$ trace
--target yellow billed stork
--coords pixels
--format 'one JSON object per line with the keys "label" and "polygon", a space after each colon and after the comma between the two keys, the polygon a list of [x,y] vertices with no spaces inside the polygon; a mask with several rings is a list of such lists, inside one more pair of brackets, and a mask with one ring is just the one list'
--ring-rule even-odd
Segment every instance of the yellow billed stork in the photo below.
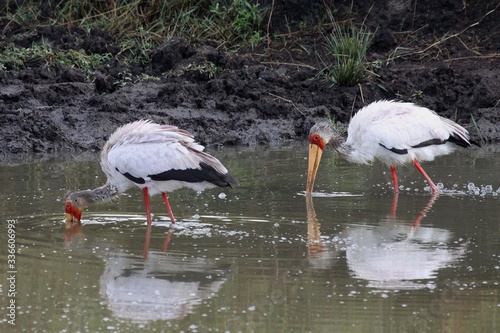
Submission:
{"label": "yellow billed stork", "polygon": [[308,175],[306,189],[306,194],[311,194],[323,151],[328,144],[342,157],[351,162],[361,164],[369,164],[378,159],[390,167],[395,193],[399,192],[396,166],[412,163],[423,176],[429,185],[433,193],[440,193],[438,188],[423,169],[419,162],[432,161],[435,157],[453,152],[457,146],[467,147],[477,143],[470,141],[468,131],[456,123],[438,115],[432,110],[409,103],[383,100],[371,103],[357,112],[352,118],[347,129],[347,138],[327,121],[316,123],[311,129],[309,135]]}
{"label": "yellow billed stork", "polygon": [[66,222],[80,222],[83,209],[89,205],[113,200],[121,193],[132,187],[136,186],[143,190],[148,225],[151,225],[151,217],[149,196],[161,194],[172,222],[176,222],[166,193],[183,187],[187,187],[199,191],[210,188],[238,185],[237,179],[233,177],[219,160],[203,151],[204,147],[196,142],[190,133],[174,126],[157,124],[147,120],[140,120],[125,125],[119,128],[110,136],[101,153],[101,167],[107,178],[107,182],[102,186],[92,190],[77,191],[67,195],[65,202]]}

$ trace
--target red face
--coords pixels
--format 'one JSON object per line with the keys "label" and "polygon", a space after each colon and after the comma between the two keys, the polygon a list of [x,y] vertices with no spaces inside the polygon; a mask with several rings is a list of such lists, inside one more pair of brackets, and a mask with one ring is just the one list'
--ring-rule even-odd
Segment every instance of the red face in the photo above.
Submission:
{"label": "red face", "polygon": [[314,133],[309,136],[309,142],[310,144],[318,146],[321,150],[324,150],[325,146],[325,143],[319,134],[315,133]]}
{"label": "red face", "polygon": [[79,209],[73,205],[71,201],[66,201],[65,204],[65,216],[66,222],[80,222],[82,214],[82,210]]}

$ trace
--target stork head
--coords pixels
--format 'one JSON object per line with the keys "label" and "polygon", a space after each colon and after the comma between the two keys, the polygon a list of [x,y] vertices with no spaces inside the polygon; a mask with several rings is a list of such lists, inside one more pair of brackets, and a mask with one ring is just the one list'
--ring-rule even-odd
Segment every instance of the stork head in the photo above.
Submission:
{"label": "stork head", "polygon": [[325,146],[337,135],[328,121],[323,121],[315,124],[311,129],[309,135],[309,145],[308,168],[308,175],[306,189],[306,194],[311,194],[313,190],[315,180],[321,159],[323,151],[325,148]]}
{"label": "stork head", "polygon": [[80,223],[81,218],[82,214],[84,208],[87,207],[92,200],[90,195],[90,191],[86,190],[87,191],[79,191],[71,193],[66,196],[65,203],[65,216],[66,222],[76,222]]}

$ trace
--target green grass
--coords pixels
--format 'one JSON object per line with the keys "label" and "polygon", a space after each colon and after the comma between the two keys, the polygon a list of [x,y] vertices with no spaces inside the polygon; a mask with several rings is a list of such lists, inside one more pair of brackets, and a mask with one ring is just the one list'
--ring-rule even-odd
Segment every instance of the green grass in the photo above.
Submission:
{"label": "green grass", "polygon": [[[149,54],[160,44],[174,37],[182,37],[192,44],[207,44],[227,50],[236,50],[240,48],[253,47],[264,41],[262,22],[266,10],[257,1],[243,0],[223,1],[201,0],[174,0],[164,1],[120,0],[104,1],[82,0],[53,1],[31,0],[23,1],[7,0],[6,10],[0,13],[0,22],[7,22],[0,32],[6,33],[10,28],[24,31],[10,37],[8,42],[0,35],[0,70],[23,68],[41,60],[47,64],[58,63],[81,69],[86,72],[88,76],[92,76],[92,70],[108,59],[114,58],[126,66],[134,64],[144,64],[150,61]],[[79,27],[89,32],[93,29],[100,29],[120,41],[118,54],[87,54],[82,50],[61,51],[45,42],[34,44],[30,47],[16,47],[16,41],[27,40],[28,31],[35,32],[31,27],[50,27],[48,26]],[[207,70],[211,76],[216,71],[205,66],[200,70]],[[43,11],[48,2],[54,7],[49,11]]]}
{"label": "green grass", "polygon": [[[277,33],[270,37],[269,27],[271,20],[264,22],[265,17],[272,17],[274,9],[262,6],[258,0],[156,0],[152,1],[134,0],[112,0],[108,1],[78,0],[55,1],[51,0],[7,0],[7,10],[0,14],[0,23],[6,23],[2,29],[4,33],[12,29],[20,30],[18,35],[10,36],[8,42],[0,36],[0,69],[21,68],[28,65],[34,61],[57,62],[84,70],[91,76],[92,70],[109,59],[116,60],[126,67],[135,64],[146,64],[150,62],[149,54],[161,44],[175,37],[184,37],[190,45],[207,44],[228,52],[263,46],[265,42],[269,48],[273,37],[276,44],[287,44],[286,36],[295,33],[290,24],[288,35]],[[372,35],[365,27],[358,28],[353,23],[342,25],[334,22],[331,4],[325,4],[325,12],[330,14],[330,23],[324,26],[324,21],[317,26],[321,31],[325,26],[334,27],[332,33],[325,37],[324,43],[329,51],[331,60],[323,71],[334,84],[349,86],[355,85],[362,81],[367,74],[366,53]],[[16,47],[16,41],[26,41],[29,30],[36,33],[35,27],[78,27],[89,33],[94,29],[100,29],[119,42],[119,51],[115,53],[90,55],[81,50],[61,51],[44,43],[33,44],[31,48]],[[199,70],[212,77],[220,70],[209,64],[193,64],[191,68],[180,68],[180,72],[184,71]],[[298,22],[297,30],[306,29],[306,22]],[[49,3],[52,8],[46,10]]]}
{"label": "green grass", "polygon": [[[201,0],[177,0],[161,1],[123,0],[101,1],[85,0],[49,1],[55,7],[49,12],[48,17],[43,17],[44,9],[48,1],[36,0],[21,1],[7,0],[7,10],[0,15],[0,20],[7,23],[3,28],[3,33],[14,27],[47,26],[80,27],[87,31],[97,28],[107,32],[111,36],[120,41],[119,60],[125,64],[149,62],[149,52],[160,44],[174,37],[182,37],[192,44],[209,44],[218,48],[222,47],[228,50],[255,46],[264,41],[262,22],[266,10],[257,1],[243,0],[223,1]],[[0,47],[0,69],[8,67],[19,68],[34,58],[49,59],[56,55],[47,45],[39,47],[33,44],[33,50],[19,49],[5,43],[2,50]],[[57,60],[65,63],[73,57],[76,61],[73,66],[86,68],[85,61],[93,63],[102,59],[89,59],[89,56],[77,50],[77,54],[66,52]],[[15,59],[16,51],[19,55],[19,59]],[[15,35],[11,42],[15,42]]]}
{"label": "green grass", "polygon": [[333,59],[333,63],[328,67],[327,72],[330,79],[334,84],[345,86],[353,86],[363,81],[367,73],[366,53],[372,37],[372,34],[364,27],[358,28],[352,24],[344,26],[334,22],[332,33],[326,37],[326,46]]}
{"label": "green grass", "polygon": [[88,75],[91,75],[91,71],[97,67],[104,61],[109,59],[107,55],[93,54],[88,55],[82,50],[70,50],[63,52],[55,52],[50,45],[43,40],[40,44],[34,43],[28,48],[19,48],[10,42],[4,49],[0,57],[0,69],[4,70],[9,68],[14,69],[19,69],[23,68],[30,63],[42,61],[46,66],[53,63],[59,63],[68,67],[75,67],[80,69]]}
{"label": "green grass", "polygon": [[486,141],[483,136],[478,126],[475,118],[472,113],[470,113],[471,119],[477,132],[479,137],[481,141],[481,145],[484,145]]}
{"label": "green grass", "polygon": [[174,37],[183,37],[192,43],[214,43],[218,46],[225,45],[250,45],[261,40],[259,30],[265,10],[258,4],[252,4],[246,0],[223,1],[217,2],[206,0],[176,0],[166,1],[118,0],[112,1],[68,0],[60,9],[54,22],[58,24],[75,25],[83,27],[96,27],[106,31],[115,36],[136,41],[137,45],[145,50],[150,49],[152,45]]}

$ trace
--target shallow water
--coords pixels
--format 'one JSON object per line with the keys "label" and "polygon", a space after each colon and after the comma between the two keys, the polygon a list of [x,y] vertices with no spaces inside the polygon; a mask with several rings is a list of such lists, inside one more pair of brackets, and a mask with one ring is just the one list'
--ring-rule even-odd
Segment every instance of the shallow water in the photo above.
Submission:
{"label": "shallow water", "polygon": [[[160,197],[153,198],[154,223],[150,230],[146,227],[142,193],[132,189],[118,201],[90,208],[84,213],[82,226],[71,226],[64,223],[63,200],[66,191],[96,187],[105,181],[95,154],[48,156],[21,161],[4,162],[0,167],[1,195],[0,270],[2,274],[0,294],[0,331],[73,332],[136,332],[140,330],[163,332],[392,332],[489,332],[500,331],[500,147],[465,150],[423,165],[434,181],[442,183],[444,194],[434,199],[426,190],[421,175],[412,168],[399,168],[401,194],[393,196],[388,169],[378,163],[370,167],[353,165],[326,153],[319,171],[313,198],[304,197],[307,162],[305,144],[276,148],[211,150],[241,182],[235,189],[214,189],[199,193],[183,189],[169,195],[178,223],[172,228]],[[8,262],[9,227],[15,230],[15,262]],[[8,322],[15,313],[15,327]],[[14,300],[16,307],[14,312],[9,307]]]}

